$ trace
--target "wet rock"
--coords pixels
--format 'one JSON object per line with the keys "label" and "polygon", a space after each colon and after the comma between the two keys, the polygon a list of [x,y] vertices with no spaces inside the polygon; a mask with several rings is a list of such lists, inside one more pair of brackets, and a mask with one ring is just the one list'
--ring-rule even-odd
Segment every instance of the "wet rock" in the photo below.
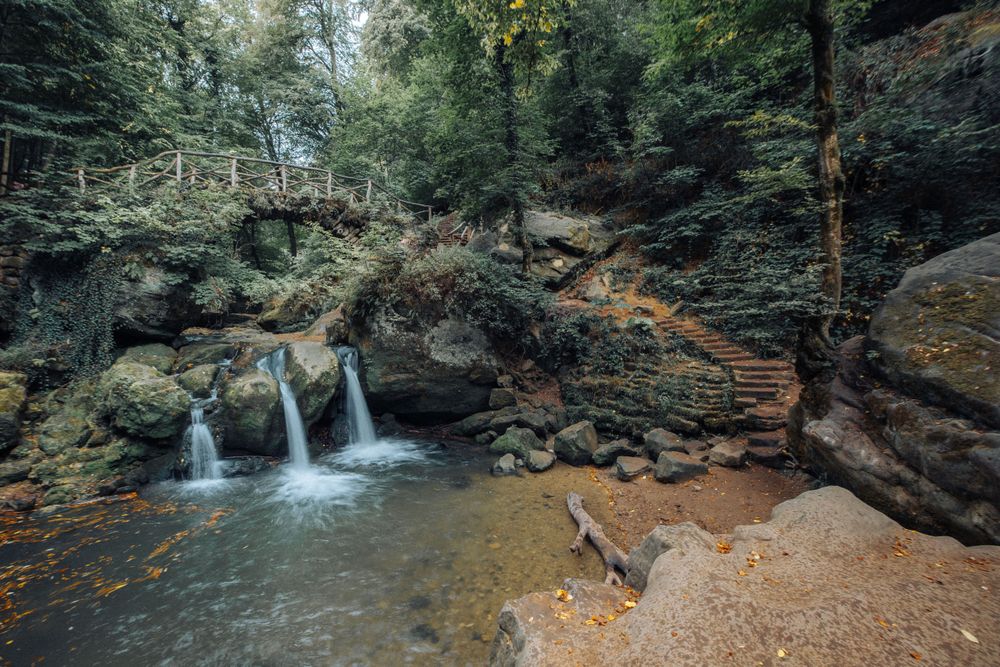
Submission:
{"label": "wet rock", "polygon": [[59,412],[46,419],[40,427],[38,440],[39,448],[46,454],[51,456],[59,454],[68,449],[79,447],[85,444],[92,435],[87,421],[79,416],[68,412]]}
{"label": "wet rock", "polygon": [[219,370],[218,366],[211,364],[203,364],[194,367],[180,374],[177,379],[177,383],[186,391],[197,398],[207,398],[211,393],[212,386],[216,375]]}
{"label": "wet rock", "polygon": [[544,443],[529,429],[517,427],[512,427],[490,444],[489,451],[495,454],[511,453],[519,458],[525,459],[530,451],[544,449]]}
{"label": "wet rock", "polygon": [[225,448],[233,450],[243,450],[257,454],[275,456],[282,454],[286,449],[283,412],[278,384],[270,374],[253,366],[226,384],[221,395],[222,408],[219,418],[221,426],[225,434]]}
{"label": "wet rock", "polygon": [[515,408],[503,408],[505,409],[494,411],[485,411],[472,414],[451,426],[452,433],[459,436],[471,437],[490,429],[490,424],[492,420],[498,417],[515,414],[519,411]]}
{"label": "wet rock", "polygon": [[746,462],[746,448],[744,444],[738,441],[730,440],[721,443],[712,448],[709,453],[709,461],[714,464],[726,467],[740,467]]}
{"label": "wet rock", "polygon": [[269,469],[275,460],[269,458],[258,456],[245,456],[243,457],[234,457],[223,459],[222,464],[222,473],[223,477],[230,477],[247,476],[259,473]]}
{"label": "wet rock", "polygon": [[997,370],[1000,359],[1000,232],[943,254],[906,271],[898,286],[890,292],[872,317],[866,348],[874,353],[874,368],[895,387],[929,404],[941,406],[995,429],[1000,427],[1000,374]]}
{"label": "wet rock", "polygon": [[65,484],[58,486],[52,487],[45,492],[41,502],[42,506],[60,505],[72,502],[81,498],[83,494],[77,486],[70,484]]}
{"label": "wet rock", "polygon": [[498,436],[497,432],[491,431],[486,431],[475,436],[474,440],[476,444],[483,445],[488,445],[494,441]]}
{"label": "wet rock", "polygon": [[644,442],[647,454],[651,458],[655,460],[659,457],[660,453],[665,451],[682,452],[686,453],[685,440],[677,434],[662,428],[657,428],[650,431],[644,435]]}
{"label": "wet rock", "polygon": [[621,439],[599,446],[594,452],[592,458],[593,465],[603,466],[612,464],[617,457],[622,456],[639,457],[643,456],[643,452],[640,448],[635,446],[627,439]]}
{"label": "wet rock", "polygon": [[342,304],[336,308],[321,315],[302,333],[304,337],[323,337],[328,346],[335,347],[347,344],[348,338],[348,325]]}
{"label": "wet rock", "polygon": [[236,346],[230,343],[222,342],[198,342],[180,348],[176,361],[176,367],[180,372],[200,365],[216,365],[225,359],[232,359],[236,354]]}
{"label": "wet rock", "polygon": [[0,463],[0,486],[4,486],[25,480],[27,479],[33,463],[28,459],[13,459],[9,458]]}
{"label": "wet rock", "polygon": [[556,458],[555,453],[545,450],[532,450],[527,453],[526,464],[528,470],[532,472],[542,472],[550,468],[554,465]]}
{"label": "wet rock", "polygon": [[654,476],[658,481],[668,483],[678,483],[708,473],[708,468],[706,464],[693,457],[683,453],[668,451],[660,452],[654,468]]}
{"label": "wet rock", "polygon": [[378,437],[391,437],[400,435],[403,431],[402,427],[400,425],[396,420],[394,415],[390,413],[386,413],[381,416],[376,430]]}
{"label": "wet rock", "polygon": [[491,470],[492,474],[497,476],[514,475],[518,475],[514,454],[508,453],[500,457],[498,461],[494,465]]}
{"label": "wet rock", "polygon": [[152,482],[158,482],[165,481],[173,477],[176,468],[177,454],[174,452],[168,452],[147,460],[142,464],[147,477]]}
{"label": "wet rock", "polygon": [[178,353],[170,346],[160,343],[149,344],[131,347],[125,350],[120,359],[150,366],[164,374],[171,373]]}
{"label": "wet rock", "polygon": [[27,378],[24,374],[16,372],[0,371],[0,454],[14,447],[17,441],[27,394],[26,390]]}
{"label": "wet rock", "polygon": [[489,407],[493,410],[497,410],[502,408],[516,406],[517,402],[516,396],[512,390],[508,388],[497,387],[491,391],[489,401]]}
{"label": "wet rock", "polygon": [[678,524],[657,526],[643,540],[641,544],[628,554],[626,585],[641,592],[645,590],[648,576],[653,564],[660,555],[673,549],[688,550],[699,553],[712,549],[715,543],[713,536],[692,522],[686,522]]}
{"label": "wet rock", "polygon": [[553,446],[554,452],[559,459],[576,466],[585,465],[591,462],[594,453],[598,447],[598,439],[596,431],[592,423],[588,421],[580,421],[564,429],[555,435]]}
{"label": "wet rock", "polygon": [[303,420],[307,427],[314,423],[322,416],[333,399],[340,380],[340,367],[338,358],[333,350],[322,343],[310,341],[289,343],[286,350],[286,380],[294,392]]}
{"label": "wet rock", "polygon": [[647,472],[651,469],[651,462],[645,458],[633,456],[619,456],[615,462],[615,473],[617,478],[624,481],[629,481]]}

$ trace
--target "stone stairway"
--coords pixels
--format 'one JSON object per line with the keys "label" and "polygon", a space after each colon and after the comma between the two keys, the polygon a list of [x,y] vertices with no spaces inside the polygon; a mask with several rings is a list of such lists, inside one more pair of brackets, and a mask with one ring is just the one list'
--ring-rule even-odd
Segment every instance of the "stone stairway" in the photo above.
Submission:
{"label": "stone stairway", "polygon": [[793,366],[786,361],[757,359],[753,354],[729,341],[719,334],[709,330],[696,320],[667,315],[653,320],[663,332],[675,335],[690,344],[732,374],[734,392],[733,408],[742,412],[742,424],[747,429],[748,453],[752,459],[764,464],[780,467],[783,463],[781,453],[785,443],[783,430],[786,422],[788,408],[797,400],[800,387]]}

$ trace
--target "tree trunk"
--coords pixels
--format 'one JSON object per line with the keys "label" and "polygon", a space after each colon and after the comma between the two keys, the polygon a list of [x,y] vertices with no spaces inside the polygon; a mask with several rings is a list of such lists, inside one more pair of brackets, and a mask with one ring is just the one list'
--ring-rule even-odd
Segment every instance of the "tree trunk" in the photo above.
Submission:
{"label": "tree trunk", "polygon": [[297,242],[294,223],[290,220],[286,220],[286,226],[289,242],[290,253],[293,257],[297,256]]}
{"label": "tree trunk", "polygon": [[519,134],[513,63],[505,61],[505,47],[501,45],[496,49],[495,58],[501,85],[505,139],[509,175],[506,195],[512,216],[512,231],[522,252],[522,270],[525,275],[530,274],[533,260],[533,249],[525,227],[525,217],[523,197],[524,188],[520,155]]}
{"label": "tree trunk", "polygon": [[2,163],[0,163],[0,196],[6,195],[9,189],[9,185],[11,180],[11,156],[12,132],[6,129],[4,133],[3,146]]}
{"label": "tree trunk", "polygon": [[843,216],[843,196],[845,181],[842,170],[837,129],[837,112],[835,96],[835,60],[834,19],[830,0],[810,0],[804,22],[811,37],[811,50],[814,78],[814,118],[817,129],[819,180],[819,198],[823,209],[820,220],[820,238],[821,256],[824,264],[821,281],[821,293],[829,302],[830,313],[812,318],[806,322],[800,338],[797,366],[803,381],[827,384],[833,377],[833,347],[830,337],[830,326],[840,306],[842,277],[841,272],[841,235]]}
{"label": "tree trunk", "polygon": [[570,492],[567,497],[567,506],[572,516],[579,526],[579,532],[569,549],[574,553],[581,554],[584,540],[588,538],[601,556],[605,564],[606,572],[605,583],[619,585],[624,585],[616,569],[623,574],[627,573],[627,555],[607,538],[602,528],[583,508],[583,501],[581,496],[574,492]]}

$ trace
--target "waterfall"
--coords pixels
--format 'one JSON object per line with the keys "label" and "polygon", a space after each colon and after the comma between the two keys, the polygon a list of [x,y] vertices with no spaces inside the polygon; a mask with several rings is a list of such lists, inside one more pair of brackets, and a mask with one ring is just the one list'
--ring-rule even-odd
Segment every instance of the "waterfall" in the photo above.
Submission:
{"label": "waterfall", "polygon": [[309,457],[305,429],[294,393],[285,379],[285,348],[281,348],[263,358],[257,363],[257,367],[271,374],[278,381],[284,412],[290,461],[293,468],[304,469],[309,468]]}
{"label": "waterfall", "polygon": [[191,407],[191,421],[190,432],[191,454],[190,467],[192,480],[215,480],[221,478],[218,455],[213,437],[210,429],[204,420],[204,408],[216,399],[214,390],[212,395],[209,399],[193,400]]}
{"label": "waterfall", "polygon": [[349,440],[350,444],[365,443],[374,443],[377,439],[374,427],[358,377],[359,359],[356,348],[347,346],[338,347],[337,355],[345,375],[347,391],[346,402],[346,414],[349,425]]}

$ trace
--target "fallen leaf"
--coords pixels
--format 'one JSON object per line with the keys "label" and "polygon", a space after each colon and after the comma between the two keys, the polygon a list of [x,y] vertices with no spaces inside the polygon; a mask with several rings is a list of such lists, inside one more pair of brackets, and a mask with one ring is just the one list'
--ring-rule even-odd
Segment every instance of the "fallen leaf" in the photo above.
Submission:
{"label": "fallen leaf", "polygon": [[568,602],[572,600],[573,596],[567,591],[563,589],[558,589],[555,594],[558,599],[563,602]]}
{"label": "fallen leaf", "polygon": [[719,541],[716,545],[717,552],[722,554],[726,554],[730,553],[732,549],[732,545],[730,543],[723,541]]}
{"label": "fallen leaf", "polygon": [[979,644],[979,640],[971,633],[961,628],[961,632],[966,639],[974,643]]}
{"label": "fallen leaf", "polygon": [[738,575],[741,576],[747,576],[747,572],[741,569],[739,570],[738,571]]}
{"label": "fallen leaf", "polygon": [[623,606],[628,609],[629,609],[633,608],[637,606],[637,603],[631,600],[628,600],[623,603]]}
{"label": "fallen leaf", "polygon": [[922,655],[918,652],[914,651],[911,651],[910,654],[913,659],[917,661],[919,661],[922,659]]}
{"label": "fallen leaf", "polygon": [[783,658],[787,656],[787,652],[784,649],[780,648],[777,651],[777,657],[779,658]]}

